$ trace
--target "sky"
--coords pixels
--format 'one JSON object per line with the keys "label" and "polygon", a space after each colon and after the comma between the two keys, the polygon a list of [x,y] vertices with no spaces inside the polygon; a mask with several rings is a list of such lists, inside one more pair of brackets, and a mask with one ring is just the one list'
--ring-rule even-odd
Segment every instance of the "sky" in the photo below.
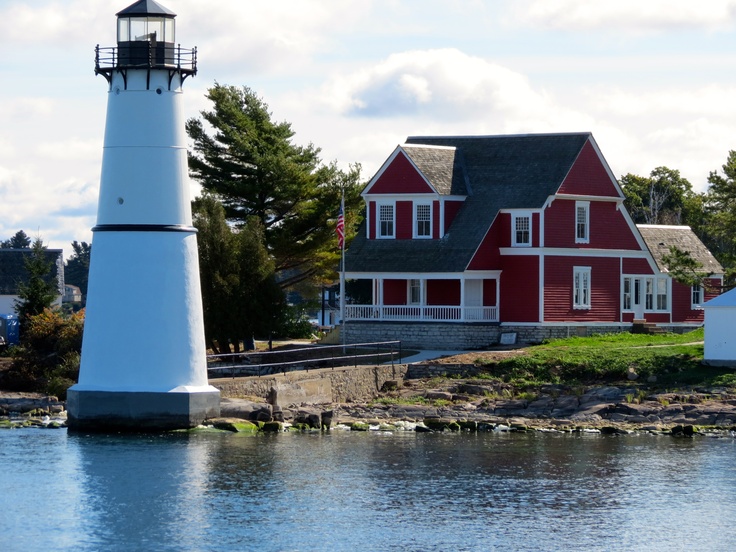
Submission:
{"label": "sky", "polygon": [[[323,163],[360,164],[366,182],[407,135],[485,135],[591,131],[616,178],[629,173],[645,176],[660,165],[678,170],[699,191],[705,191],[710,171],[720,171],[736,141],[736,0],[352,0],[159,0],[177,15],[177,43],[198,49],[198,74],[184,83],[184,117],[196,117],[211,106],[204,94],[215,83],[250,87],[268,104],[274,120],[291,122],[295,144],[320,146]],[[72,240],[91,242],[96,216],[107,94],[106,79],[94,75],[94,46],[115,46],[116,14],[134,0],[0,0],[0,241],[21,230],[70,256]],[[196,183],[191,183],[192,196],[200,193]]]}

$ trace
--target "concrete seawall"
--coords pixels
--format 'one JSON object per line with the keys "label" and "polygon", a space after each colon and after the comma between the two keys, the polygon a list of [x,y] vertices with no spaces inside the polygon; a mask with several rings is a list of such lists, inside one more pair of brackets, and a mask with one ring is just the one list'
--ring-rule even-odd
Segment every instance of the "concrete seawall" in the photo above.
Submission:
{"label": "concrete seawall", "polygon": [[220,390],[222,398],[252,397],[269,398],[269,402],[285,406],[291,404],[322,404],[352,402],[377,397],[385,381],[403,379],[407,372],[407,365],[395,364],[390,365],[316,369],[307,371],[298,371],[258,377],[248,377],[211,379],[210,384]]}

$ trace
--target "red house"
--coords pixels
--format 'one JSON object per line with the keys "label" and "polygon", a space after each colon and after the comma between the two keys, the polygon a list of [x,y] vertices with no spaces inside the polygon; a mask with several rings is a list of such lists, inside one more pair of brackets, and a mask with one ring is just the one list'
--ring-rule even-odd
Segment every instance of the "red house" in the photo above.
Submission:
{"label": "red house", "polygon": [[[660,263],[665,237],[689,251],[697,244],[698,257],[715,280],[721,282],[723,270],[688,227],[675,227],[674,233],[648,232],[650,244],[625,211],[623,193],[590,133],[463,137],[412,137],[396,148],[362,192],[366,205],[365,223],[346,253],[345,276],[349,283],[344,329],[348,342],[400,339],[410,346],[457,349],[487,346],[498,342],[501,333],[516,333],[519,340],[532,342],[552,337],[629,329],[636,318],[671,327],[694,327],[704,321],[700,303],[709,298],[703,289],[692,290],[673,281]],[[649,249],[657,246],[657,256]],[[687,240],[674,237],[687,234]]]}

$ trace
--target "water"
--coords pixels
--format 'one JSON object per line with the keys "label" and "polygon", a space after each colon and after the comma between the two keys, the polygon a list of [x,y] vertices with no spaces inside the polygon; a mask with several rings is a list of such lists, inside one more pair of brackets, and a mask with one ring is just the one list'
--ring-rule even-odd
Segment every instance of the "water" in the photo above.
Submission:
{"label": "water", "polygon": [[254,435],[205,433],[188,435],[130,436],[79,435],[62,430],[17,429],[0,431],[0,549],[4,551],[67,550],[340,551],[613,550],[733,550],[736,544],[736,439],[545,434],[393,434],[355,433]]}

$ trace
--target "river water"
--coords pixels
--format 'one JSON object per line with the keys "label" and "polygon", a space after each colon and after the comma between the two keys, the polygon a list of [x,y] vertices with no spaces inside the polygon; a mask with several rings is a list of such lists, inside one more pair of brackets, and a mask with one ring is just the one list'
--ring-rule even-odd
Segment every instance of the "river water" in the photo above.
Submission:
{"label": "river water", "polygon": [[94,550],[279,551],[395,551],[726,550],[736,549],[736,438],[682,438],[646,435],[612,436],[577,434],[419,434],[411,432],[388,434],[338,431],[322,434],[256,434],[206,433],[132,436],[88,435],[59,430],[19,429],[0,431],[0,551]]}

